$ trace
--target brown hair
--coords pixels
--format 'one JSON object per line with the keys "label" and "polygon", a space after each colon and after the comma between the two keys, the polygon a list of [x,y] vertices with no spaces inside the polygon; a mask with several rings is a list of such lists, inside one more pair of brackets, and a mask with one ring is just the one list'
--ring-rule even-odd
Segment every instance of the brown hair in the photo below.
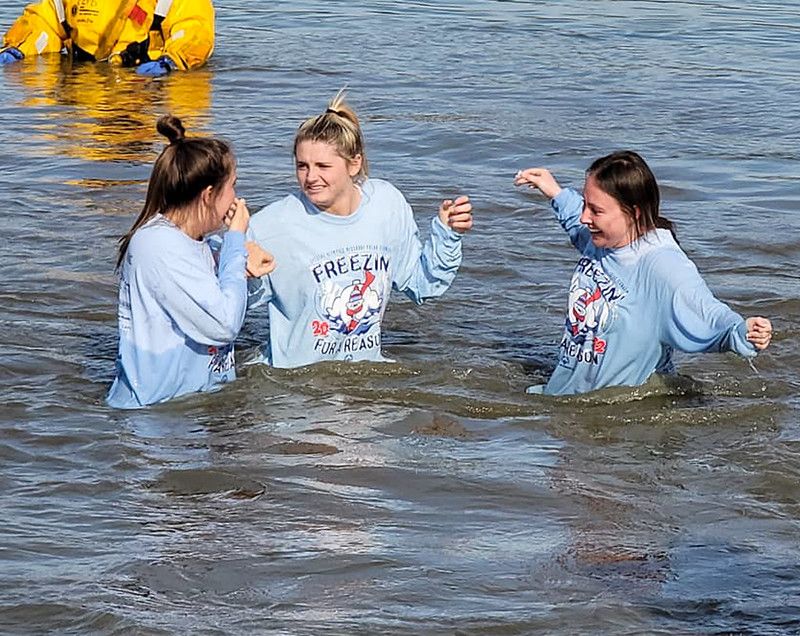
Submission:
{"label": "brown hair", "polygon": [[587,176],[592,176],[600,189],[615,199],[632,221],[635,229],[635,239],[639,239],[650,230],[657,228],[668,229],[675,238],[674,223],[660,215],[660,195],[656,178],[642,157],[633,151],[624,150],[615,152],[595,160],[586,171]]}
{"label": "brown hair", "polygon": [[203,190],[209,186],[213,189],[221,188],[235,171],[236,163],[231,147],[224,141],[206,137],[186,138],[184,127],[179,119],[171,115],[165,115],[158,119],[156,127],[159,133],[166,137],[170,142],[155,161],[150,177],[144,207],[130,230],[119,241],[119,249],[116,269],[120,268],[134,233],[156,215],[185,210],[200,196]]}
{"label": "brown hair", "polygon": [[368,166],[363,136],[358,118],[354,111],[344,100],[345,90],[343,87],[329,103],[326,112],[308,119],[300,125],[294,139],[293,153],[296,157],[297,146],[304,141],[324,142],[335,147],[338,154],[348,162],[353,161],[359,154],[361,158],[361,168],[354,179],[357,183],[366,179],[368,175]]}

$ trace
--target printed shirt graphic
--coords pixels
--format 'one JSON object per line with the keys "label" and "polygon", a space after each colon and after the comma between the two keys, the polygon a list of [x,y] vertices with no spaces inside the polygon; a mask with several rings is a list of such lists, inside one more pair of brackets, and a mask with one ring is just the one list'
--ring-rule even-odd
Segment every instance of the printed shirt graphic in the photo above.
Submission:
{"label": "printed shirt graphic", "polygon": [[[207,349],[209,357],[208,369],[212,373],[224,376],[230,371],[234,369],[235,360],[234,355],[234,348],[232,344],[219,346],[209,345]],[[218,381],[225,381],[226,378],[218,378]]]}
{"label": "printed shirt graphic", "polygon": [[616,304],[626,296],[626,292],[607,275],[595,260],[585,257],[579,261],[571,281],[564,336],[560,348],[559,365],[573,369],[577,363],[599,365],[607,351],[608,344],[607,335],[616,314]]}
{"label": "printed shirt graphic", "polygon": [[381,321],[391,288],[390,271],[390,255],[378,246],[374,246],[367,250],[357,248],[341,250],[344,254],[329,254],[313,261],[310,270],[317,286],[316,297],[316,315],[308,326],[314,339],[313,349],[319,354],[336,358],[351,359],[353,354],[375,349],[379,350]]}

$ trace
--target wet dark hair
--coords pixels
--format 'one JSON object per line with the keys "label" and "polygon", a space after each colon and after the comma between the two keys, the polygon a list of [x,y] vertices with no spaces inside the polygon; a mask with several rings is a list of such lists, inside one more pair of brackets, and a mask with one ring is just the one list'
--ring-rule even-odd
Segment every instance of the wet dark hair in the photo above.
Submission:
{"label": "wet dark hair", "polygon": [[220,189],[235,171],[236,163],[231,147],[225,142],[217,139],[202,137],[186,138],[183,124],[177,117],[166,115],[157,120],[156,130],[169,140],[169,145],[164,148],[154,164],[150,177],[144,207],[131,228],[119,241],[119,250],[116,268],[120,268],[134,233],[156,215],[188,208],[201,194],[205,188]]}
{"label": "wet dark hair", "polygon": [[621,150],[595,160],[586,171],[586,175],[593,177],[599,188],[618,202],[622,210],[632,220],[635,230],[635,239],[639,239],[650,230],[657,228],[669,229],[675,239],[674,223],[660,215],[660,195],[656,178],[643,158],[633,151]]}
{"label": "wet dark hair", "polygon": [[304,141],[324,142],[335,147],[339,155],[349,162],[361,155],[361,169],[355,177],[356,182],[362,181],[368,177],[368,165],[363,136],[358,118],[354,110],[344,101],[345,90],[343,87],[328,104],[326,112],[308,119],[299,127],[294,140],[293,153],[296,157],[297,146]]}

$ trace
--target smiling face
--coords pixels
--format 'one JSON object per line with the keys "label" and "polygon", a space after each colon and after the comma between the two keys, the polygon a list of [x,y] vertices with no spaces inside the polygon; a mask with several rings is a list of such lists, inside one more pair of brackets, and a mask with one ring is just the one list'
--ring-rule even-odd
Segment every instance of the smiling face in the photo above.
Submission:
{"label": "smiling face", "polygon": [[354,213],[360,199],[359,192],[354,183],[354,177],[359,173],[361,166],[361,155],[356,156],[352,161],[345,160],[333,145],[318,141],[306,140],[298,143],[295,151],[296,175],[299,186],[310,201],[319,209],[329,213],[344,216]]}
{"label": "smiling face", "polygon": [[595,247],[611,249],[625,246],[631,243],[636,237],[636,231],[634,221],[629,214],[624,211],[617,200],[599,187],[591,173],[586,179],[584,187],[584,207],[579,221],[587,227],[591,233],[592,242]]}

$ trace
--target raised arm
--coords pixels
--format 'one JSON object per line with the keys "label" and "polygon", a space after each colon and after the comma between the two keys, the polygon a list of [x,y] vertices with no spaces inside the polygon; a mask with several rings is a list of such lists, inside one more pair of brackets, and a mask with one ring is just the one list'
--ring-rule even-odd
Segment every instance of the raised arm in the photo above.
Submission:
{"label": "raised arm", "polygon": [[[246,270],[248,278],[258,278],[270,274],[275,268],[274,256],[265,250],[254,240],[246,240],[244,245],[247,253]],[[244,198],[236,198],[227,213],[225,219],[225,223],[229,229],[245,233],[246,237],[251,236],[249,229],[250,214]]]}
{"label": "raised arm", "polygon": [[269,231],[268,214],[263,208],[260,213],[256,213],[251,220],[246,235],[247,240],[245,244],[247,252],[247,290],[248,294],[247,303],[247,308],[252,309],[271,302],[274,295],[269,275],[276,268],[276,262],[272,254],[264,249],[261,245],[266,241]]}
{"label": "raised arm", "polygon": [[582,252],[591,240],[590,231],[579,221],[584,205],[583,197],[576,191],[570,188],[562,188],[548,169],[538,167],[521,170],[515,176],[514,183],[518,186],[526,185],[539,190],[550,199],[551,208],[562,227],[568,234],[573,245]]}
{"label": "raised arm", "polygon": [[244,246],[245,238],[243,232],[230,230],[223,238],[219,256],[218,276],[210,276],[208,271],[198,267],[197,262],[188,252],[164,250],[155,245],[147,266],[136,273],[143,283],[153,288],[155,298],[175,323],[178,329],[199,344],[218,345],[228,344],[236,338],[244,320],[247,293],[245,275],[246,252]]}
{"label": "raised arm", "polygon": [[562,189],[549,170],[539,167],[520,170],[515,176],[514,183],[518,186],[526,185],[539,190],[549,199],[555,198]]}
{"label": "raised arm", "polygon": [[[153,290],[153,296],[174,322],[180,331],[197,343],[212,345],[221,345],[233,342],[243,323],[246,306],[247,290],[245,279],[247,252],[245,248],[245,233],[248,227],[250,215],[244,199],[236,198],[224,218],[228,229],[220,241],[213,239],[207,241],[213,252],[217,252],[217,271],[215,276],[198,264],[196,251],[185,249],[181,243],[175,243],[169,235],[157,235],[152,242],[140,248],[148,252],[134,275],[140,284]],[[132,290],[138,285],[132,284]]]}
{"label": "raised arm", "polygon": [[431,221],[430,237],[422,244],[419,237],[419,231],[408,203],[402,198],[400,228],[396,251],[397,264],[393,282],[395,288],[403,292],[417,304],[421,304],[425,299],[439,296],[447,290],[454,279],[462,259],[461,240],[463,234],[472,228],[472,206],[467,196],[460,196],[453,200],[444,200],[440,206],[438,215]]}

